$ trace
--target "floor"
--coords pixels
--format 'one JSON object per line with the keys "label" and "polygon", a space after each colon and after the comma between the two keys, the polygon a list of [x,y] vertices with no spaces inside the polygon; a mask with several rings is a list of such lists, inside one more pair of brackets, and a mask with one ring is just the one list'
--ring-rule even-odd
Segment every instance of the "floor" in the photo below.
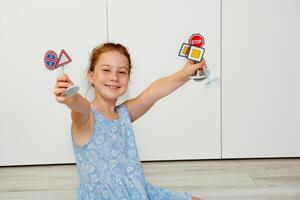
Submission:
{"label": "floor", "polygon": [[[186,191],[193,195],[201,197],[205,200],[300,200],[300,159],[250,159],[246,160],[216,160],[194,161],[164,162],[143,162],[144,169],[147,181],[155,185],[158,185],[174,191]],[[10,200],[14,199],[21,200],[35,200],[39,199],[48,200],[68,200],[75,199],[77,180],[76,165],[51,165],[49,166],[6,167],[0,167],[0,200]]]}

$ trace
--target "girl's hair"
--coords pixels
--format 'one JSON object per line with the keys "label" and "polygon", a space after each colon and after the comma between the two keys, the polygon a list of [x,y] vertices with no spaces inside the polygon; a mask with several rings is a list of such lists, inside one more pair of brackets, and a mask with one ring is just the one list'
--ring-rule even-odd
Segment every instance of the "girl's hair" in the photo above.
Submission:
{"label": "girl's hair", "polygon": [[131,71],[131,62],[130,55],[126,47],[118,43],[105,43],[103,44],[98,46],[94,48],[90,56],[90,62],[88,70],[88,74],[89,72],[93,72],[96,64],[101,54],[105,53],[106,52],[116,51],[123,55],[127,57],[129,64],[129,75]]}

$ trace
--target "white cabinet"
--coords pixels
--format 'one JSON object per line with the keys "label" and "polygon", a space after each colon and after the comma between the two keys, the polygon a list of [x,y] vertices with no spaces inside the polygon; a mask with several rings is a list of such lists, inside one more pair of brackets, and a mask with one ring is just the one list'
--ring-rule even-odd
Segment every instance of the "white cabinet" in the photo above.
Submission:
{"label": "white cabinet", "polygon": [[222,31],[223,40],[222,45],[222,114],[222,158],[231,158],[270,157],[291,157],[300,155],[300,103],[300,77],[299,56],[300,38],[300,2],[296,0],[223,0]]}
{"label": "white cabinet", "polygon": [[79,0],[72,1],[66,0],[61,1],[57,0],[30,0],[26,1],[20,0],[1,0],[0,5],[0,40],[1,70],[0,87],[1,95],[0,112],[0,165],[17,165],[63,163],[74,162],[71,142],[70,123],[70,113],[66,107],[57,103],[54,98],[53,90],[57,75],[57,71],[49,71],[44,67],[43,58],[47,50],[52,49],[59,53],[63,47],[74,61],[65,66],[65,72],[70,75],[74,82],[81,85],[81,91],[84,96],[86,90],[83,81],[88,63],[89,54],[92,48],[101,42],[106,41],[107,36],[106,27],[106,0],[94,0],[86,2]]}
{"label": "white cabinet", "polygon": [[43,56],[47,50],[52,49],[58,52],[64,47],[74,61],[64,69],[81,88],[80,93],[86,97],[85,74],[90,53],[93,47],[106,41],[119,42],[127,46],[132,56],[133,68],[128,92],[124,98],[135,97],[152,82],[160,77],[169,75],[182,68],[186,60],[178,55],[181,44],[187,42],[191,34],[199,31],[205,38],[205,57],[213,76],[222,77],[222,84],[210,89],[204,89],[204,82],[190,81],[173,93],[159,101],[153,108],[134,124],[135,134],[141,160],[163,160],[274,157],[291,157],[300,155],[299,143],[300,139],[300,77],[300,71],[298,55],[300,43],[300,4],[298,0],[109,0],[74,1],[65,0],[27,0],[2,0],[0,4],[0,51],[2,67],[2,75],[0,81],[1,100],[0,133],[0,165],[52,164],[74,162],[71,141],[69,110],[65,106],[57,104],[52,93],[57,72],[49,72],[43,65]]}
{"label": "white cabinet", "polygon": [[[133,69],[128,97],[134,97],[155,80],[163,76],[169,75],[182,68],[186,60],[178,55],[182,42],[187,42],[191,34],[199,31],[205,38],[205,57],[214,76],[220,76],[220,0],[165,0],[161,1],[157,0],[152,1],[144,0],[108,0],[108,25],[109,41],[119,42],[127,46],[131,54],[133,62]],[[135,134],[140,155],[142,160],[163,160],[220,158],[221,154],[220,115],[220,85],[210,89],[203,89],[205,81],[200,83],[192,80],[181,88],[161,100],[147,113],[134,124]]]}

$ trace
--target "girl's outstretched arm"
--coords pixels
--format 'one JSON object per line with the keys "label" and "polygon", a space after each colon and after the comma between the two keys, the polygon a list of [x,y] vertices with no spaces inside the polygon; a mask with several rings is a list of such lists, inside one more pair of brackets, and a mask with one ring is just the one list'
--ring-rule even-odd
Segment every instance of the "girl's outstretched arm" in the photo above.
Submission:
{"label": "girl's outstretched arm", "polygon": [[67,105],[70,109],[73,123],[76,127],[80,126],[88,120],[90,115],[90,104],[87,99],[83,97],[78,93],[71,97],[64,96],[63,94],[67,88],[74,84],[66,74],[65,75],[58,77],[55,87],[54,92],[57,102]]}
{"label": "girl's outstretched arm", "polygon": [[183,68],[175,73],[169,76],[159,79],[155,81],[137,97],[129,100],[125,102],[125,106],[126,106],[130,114],[132,122],[140,117],[150,109],[155,102],[164,97],[168,95],[188,81],[190,76],[194,74],[197,70],[206,67],[206,63],[204,59],[202,62],[196,64],[192,61],[188,60]]}

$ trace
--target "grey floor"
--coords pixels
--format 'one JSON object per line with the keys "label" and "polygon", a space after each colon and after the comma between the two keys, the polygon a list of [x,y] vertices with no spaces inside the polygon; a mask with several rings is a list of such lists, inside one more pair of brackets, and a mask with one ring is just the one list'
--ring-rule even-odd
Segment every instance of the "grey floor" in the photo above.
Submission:
{"label": "grey floor", "polygon": [[[200,161],[160,162],[143,162],[143,165],[147,181],[153,184],[167,188],[174,191],[185,191],[208,200],[280,200],[300,200],[300,159],[251,159],[249,160],[222,160]],[[75,165],[52,165],[48,166],[10,167],[0,167],[0,199],[37,200],[37,199],[50,200],[57,200],[62,199],[67,200],[76,199],[77,174]]]}

